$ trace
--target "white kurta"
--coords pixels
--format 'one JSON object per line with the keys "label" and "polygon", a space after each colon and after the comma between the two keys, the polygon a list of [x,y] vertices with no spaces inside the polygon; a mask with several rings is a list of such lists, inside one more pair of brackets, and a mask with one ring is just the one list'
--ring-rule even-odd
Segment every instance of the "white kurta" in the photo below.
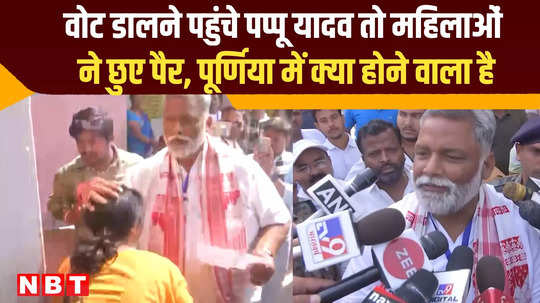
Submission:
{"label": "white kurta", "polygon": [[[529,277],[527,281],[533,299],[540,298],[540,256],[540,237],[535,229],[530,226],[527,222],[520,217],[518,207],[508,200],[501,194],[496,192],[494,188],[490,185],[483,185],[490,199],[496,199],[498,203],[504,204],[510,211],[508,215],[513,216],[515,224],[513,226],[522,240],[529,262]],[[371,253],[371,247],[366,246],[363,255],[352,259],[349,263],[343,277],[345,278],[366,268],[373,265]],[[347,303],[360,302],[381,282],[376,282],[343,298],[336,302],[343,303]],[[400,201],[390,206],[399,210],[405,215],[408,209],[414,209],[418,204],[415,193],[413,192]],[[450,251],[462,244],[463,233],[453,242],[441,224],[433,216],[434,222],[438,228],[446,237],[448,241]],[[431,262],[435,271],[444,271],[448,261],[445,254]],[[477,215],[473,216],[472,228],[470,236],[468,246],[472,248],[472,243],[478,239],[478,233],[476,226]],[[466,302],[471,303],[474,298],[475,290],[472,282],[471,284]],[[426,233],[434,231],[435,227],[429,219],[426,231]],[[525,303],[530,301],[516,296],[515,302]],[[483,190],[480,190],[480,199],[483,199]]]}
{"label": "white kurta", "polygon": [[[223,144],[216,144],[216,152],[234,153],[234,171],[240,192],[239,203],[244,206],[246,222],[245,221],[247,245],[251,248],[259,232],[263,227],[274,224],[284,224],[291,221],[291,216],[284,203],[271,181],[257,163],[243,154],[236,152]],[[200,178],[202,166],[201,156],[208,149],[205,142],[203,150],[189,172],[187,187],[187,200],[185,229],[185,267],[183,273],[187,281],[190,294],[193,296],[195,302],[216,302],[217,286],[212,267],[200,261],[197,257],[197,245],[204,232],[204,223],[201,217],[200,197],[201,189]],[[167,152],[167,147],[152,157],[145,160],[128,171],[128,185],[139,191],[143,197],[145,212],[142,234],[139,240],[140,248],[146,249],[151,225],[151,211],[158,189],[160,167]],[[245,298],[242,302],[258,301],[257,294],[260,295],[260,288],[248,287],[245,291]],[[180,166],[179,179],[183,183],[188,173]]]}
{"label": "white kurta", "polygon": [[[375,211],[380,209],[385,208],[391,205],[395,202],[389,195],[386,191],[378,187],[376,183],[367,188],[351,196],[351,200],[354,205],[358,210],[358,213],[362,215],[357,218],[358,220],[371,213]],[[408,182],[405,189],[404,188],[403,197],[408,194],[414,191],[414,183],[413,179],[412,174],[409,170],[404,169],[408,179]]]}

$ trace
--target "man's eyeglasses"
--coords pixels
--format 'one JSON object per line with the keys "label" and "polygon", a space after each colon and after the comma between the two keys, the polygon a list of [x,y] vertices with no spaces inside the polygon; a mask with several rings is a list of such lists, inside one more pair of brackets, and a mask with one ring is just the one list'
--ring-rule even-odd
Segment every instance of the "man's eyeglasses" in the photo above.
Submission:
{"label": "man's eyeglasses", "polygon": [[313,162],[312,164],[308,165],[308,164],[297,166],[295,167],[295,171],[296,173],[305,174],[310,173],[312,169],[322,170],[328,168],[329,164],[329,160],[325,158],[326,159],[320,159]]}

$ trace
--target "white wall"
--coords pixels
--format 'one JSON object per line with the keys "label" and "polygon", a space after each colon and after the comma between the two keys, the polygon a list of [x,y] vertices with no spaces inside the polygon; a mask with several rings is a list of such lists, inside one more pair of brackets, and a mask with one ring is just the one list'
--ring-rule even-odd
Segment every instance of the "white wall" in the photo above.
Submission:
{"label": "white wall", "polygon": [[30,110],[30,100],[28,98],[0,111],[0,127],[3,131],[0,137],[0,189],[2,206],[0,213],[0,238],[2,242],[0,249],[0,296],[0,302],[38,302],[39,297],[16,297],[16,279],[17,273],[43,273],[43,246],[40,216],[40,207],[38,189],[35,157]]}

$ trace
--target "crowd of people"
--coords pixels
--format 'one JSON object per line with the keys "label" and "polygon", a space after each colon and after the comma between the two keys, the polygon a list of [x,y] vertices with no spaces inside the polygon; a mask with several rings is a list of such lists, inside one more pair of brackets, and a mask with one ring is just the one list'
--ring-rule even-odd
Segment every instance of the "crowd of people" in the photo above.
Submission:
{"label": "crowd of people", "polygon": [[[163,106],[163,139],[165,146],[160,150],[138,96],[131,96],[132,105],[128,113],[128,147],[132,152],[124,151],[114,143],[112,119],[100,109],[89,107],[74,113],[69,132],[77,147],[79,155],[56,172],[48,208],[56,219],[75,225],[77,242],[74,251],[62,264],[59,271],[63,273],[74,272],[91,274],[90,296],[82,301],[153,302],[273,302],[290,296],[290,290],[283,286],[289,273],[290,232],[292,199],[283,199],[293,191],[283,178],[290,171],[291,157],[289,141],[290,125],[285,114],[279,112],[270,117],[254,113],[238,111],[230,106],[216,106],[208,95],[166,95]],[[254,127],[257,134],[247,139],[245,124]]]}
{"label": "crowd of people", "polygon": [[[519,302],[531,302],[540,295],[539,255],[540,233],[520,216],[518,206],[500,193],[504,184],[511,181],[522,184],[534,191],[540,190],[540,119],[536,110],[399,110],[394,111],[376,110],[306,110],[293,113],[293,179],[294,225],[303,222],[321,208],[306,191],[326,175],[330,175],[344,187],[356,176],[369,168],[379,176],[375,183],[349,197],[356,210],[353,220],[357,221],[375,211],[388,207],[398,209],[406,219],[406,228],[411,228],[420,237],[434,230],[442,231],[449,244],[449,251],[431,262],[435,270],[440,271],[446,267],[449,253],[456,247],[462,245],[470,247],[474,253],[474,268],[481,256],[496,256],[504,265],[506,280],[504,293]],[[364,253],[346,262],[313,272],[307,272],[299,259],[294,261],[295,289],[295,302],[313,302],[318,300],[316,291],[350,277],[374,264],[369,247],[364,247]],[[361,302],[380,281],[342,298],[339,302]],[[471,302],[480,293],[473,282],[465,302]],[[493,209],[505,209],[501,213]]]}
{"label": "crowd of people", "polygon": [[[75,226],[77,242],[71,255],[67,257],[57,271],[91,274],[90,299],[129,302],[142,298],[154,302],[290,302],[317,302],[317,292],[374,264],[369,247],[364,247],[363,254],[346,262],[311,272],[306,271],[302,258],[291,258],[291,247],[299,244],[291,236],[291,226],[302,223],[320,209],[307,190],[324,177],[329,175],[343,188],[368,168],[376,174],[377,181],[349,197],[356,210],[353,217],[356,222],[376,211],[388,207],[398,209],[406,219],[406,225],[420,237],[435,230],[442,232],[449,243],[449,252],[462,244],[473,249],[475,265],[482,256],[495,256],[503,263],[506,274],[505,293],[517,302],[529,302],[540,295],[540,233],[520,216],[518,207],[501,193],[504,183],[515,182],[540,192],[540,118],[537,111],[511,110],[327,110],[241,111],[221,99],[205,95],[165,95],[161,120],[164,133],[155,135],[143,105],[144,97],[130,96],[131,106],[127,113],[127,151],[118,147],[113,136],[114,121],[101,109],[89,107],[74,113],[68,131],[77,147],[79,155],[57,170],[47,207],[56,219]],[[342,298],[339,302],[361,302],[378,283],[369,286]],[[435,270],[443,270],[448,262],[447,253],[432,261]],[[477,286],[473,282],[466,302],[478,295]],[[76,302],[81,298],[64,298]],[[495,208],[508,211],[495,212]]]}

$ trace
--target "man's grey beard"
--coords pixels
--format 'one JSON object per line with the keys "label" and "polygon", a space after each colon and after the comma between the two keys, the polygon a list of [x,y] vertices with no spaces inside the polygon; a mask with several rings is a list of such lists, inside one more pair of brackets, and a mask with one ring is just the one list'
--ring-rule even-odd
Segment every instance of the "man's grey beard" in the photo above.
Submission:
{"label": "man's grey beard", "polygon": [[176,158],[180,159],[184,159],[189,157],[196,153],[204,142],[204,132],[201,132],[200,136],[194,139],[187,137],[181,136],[177,136],[189,142],[182,147],[178,146],[172,142],[171,142],[173,138],[170,138],[167,143],[168,151]]}
{"label": "man's grey beard", "polygon": [[[446,178],[430,177],[423,175],[415,180],[415,188],[416,196],[421,206],[425,208],[427,211],[437,215],[447,215],[456,213],[462,209],[478,194],[482,180],[481,177],[481,169],[480,167],[474,177],[468,182],[459,186]],[[431,184],[439,186],[445,186],[449,188],[449,190],[443,194],[425,191],[420,186],[424,184]]]}

